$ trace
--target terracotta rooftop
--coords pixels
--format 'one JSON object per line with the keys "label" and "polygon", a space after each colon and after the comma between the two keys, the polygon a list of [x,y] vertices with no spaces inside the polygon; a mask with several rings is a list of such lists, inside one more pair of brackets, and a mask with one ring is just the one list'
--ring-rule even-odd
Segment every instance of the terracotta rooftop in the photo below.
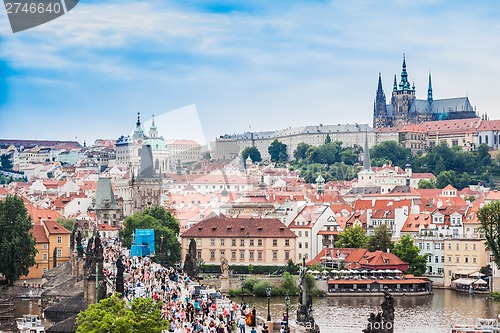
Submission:
{"label": "terracotta rooftop", "polygon": [[263,238],[296,238],[297,236],[284,225],[280,220],[276,219],[246,218],[213,217],[199,222],[188,230],[183,233],[182,237],[214,237],[239,238],[250,237],[254,238],[258,237]]}

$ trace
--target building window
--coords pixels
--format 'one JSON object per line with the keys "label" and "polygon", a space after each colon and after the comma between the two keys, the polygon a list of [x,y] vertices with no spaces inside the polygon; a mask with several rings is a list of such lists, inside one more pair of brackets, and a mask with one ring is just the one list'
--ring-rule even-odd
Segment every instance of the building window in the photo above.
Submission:
{"label": "building window", "polygon": [[201,259],[202,252],[200,251],[202,250],[198,250],[197,253],[197,259]]}
{"label": "building window", "polygon": [[469,261],[468,257],[465,257],[464,259],[465,263],[468,263]]}
{"label": "building window", "polygon": [[258,260],[262,260],[263,258],[263,252],[262,251],[258,251],[257,254],[258,255],[257,258]]}
{"label": "building window", "polygon": [[290,251],[285,251],[285,260],[289,260],[290,258]]}
{"label": "building window", "polygon": [[[443,256],[441,256],[441,263],[444,263],[445,261],[445,257]],[[450,256],[450,260],[451,262],[451,258]]]}
{"label": "building window", "polygon": [[236,239],[232,239],[232,244],[230,245],[235,246],[236,246]]}
{"label": "building window", "polygon": [[308,237],[308,231],[304,231],[305,238],[306,237]]}
{"label": "building window", "polygon": [[460,246],[458,242],[456,245],[456,250],[459,251],[460,250]]}
{"label": "building window", "polygon": [[223,246],[225,245],[225,240],[226,239],[222,238],[220,240],[220,245]]}
{"label": "building window", "polygon": [[215,251],[211,250],[210,253],[210,260],[215,260]]}
{"label": "building window", "polygon": [[273,251],[273,260],[277,260],[278,258],[278,251]]}
{"label": "building window", "polygon": [[48,254],[47,253],[43,253],[42,258],[44,261],[48,260]]}
{"label": "building window", "polygon": [[196,240],[197,246],[198,247],[202,247],[202,239],[200,238]]}
{"label": "building window", "polygon": [[287,239],[285,241],[285,246],[288,247],[290,246],[290,241],[291,240]]}
{"label": "building window", "polygon": [[448,250],[451,250],[452,246],[452,244],[450,243],[448,243]]}
{"label": "building window", "polygon": [[215,240],[216,239],[212,238],[210,240],[210,246],[215,246]]}
{"label": "building window", "polygon": [[452,262],[452,257],[450,256],[448,256],[448,262],[452,263],[450,262]]}
{"label": "building window", "polygon": [[62,249],[57,249],[57,256],[58,258],[62,257]]}
{"label": "building window", "polygon": [[221,259],[225,258],[225,252],[226,251],[222,250],[220,252],[220,259],[223,260]]}
{"label": "building window", "polygon": [[232,260],[236,260],[236,251],[232,251],[231,254],[231,258]]}
{"label": "building window", "polygon": [[250,243],[249,246],[254,246],[254,239],[250,239],[249,242]]}
{"label": "building window", "polygon": [[62,244],[62,236],[57,236],[57,244]]}
{"label": "building window", "polygon": [[277,239],[273,239],[272,243],[273,241],[273,247],[276,247],[277,245]]}
{"label": "building window", "polygon": [[426,249],[429,250],[430,250],[430,243],[426,243]]}
{"label": "building window", "polygon": [[463,246],[465,246],[465,250],[468,250],[468,244],[467,243]]}
{"label": "building window", "polygon": [[245,246],[245,239],[240,239],[240,246],[243,247]]}
{"label": "building window", "polygon": [[472,260],[472,261],[475,265],[477,262],[476,257],[473,257]]}
{"label": "building window", "polygon": [[243,250],[241,251],[240,252],[240,260],[244,260],[245,258],[245,251]]}
{"label": "building window", "polygon": [[459,263],[460,261],[460,257],[458,256],[456,256],[456,263]]}
{"label": "building window", "polygon": [[254,251],[249,251],[249,258],[250,260],[254,260]]}
{"label": "building window", "polygon": [[43,244],[43,249],[46,250],[48,249],[48,244],[44,243],[46,244]]}
{"label": "building window", "polygon": [[435,263],[439,263],[439,256],[435,256]]}
{"label": "building window", "polygon": [[302,243],[300,242],[298,242],[298,248],[301,249],[302,247]]}
{"label": "building window", "polygon": [[262,246],[262,239],[258,239],[258,246]]}
{"label": "building window", "polygon": [[305,242],[304,245],[304,246],[307,250],[308,246],[308,242]]}
{"label": "building window", "polygon": [[302,259],[302,255],[300,252],[298,255],[299,260]]}
{"label": "building window", "polygon": [[301,237],[302,235],[302,231],[298,231],[298,236]]}
{"label": "building window", "polygon": [[473,251],[476,251],[476,244],[473,244]]}

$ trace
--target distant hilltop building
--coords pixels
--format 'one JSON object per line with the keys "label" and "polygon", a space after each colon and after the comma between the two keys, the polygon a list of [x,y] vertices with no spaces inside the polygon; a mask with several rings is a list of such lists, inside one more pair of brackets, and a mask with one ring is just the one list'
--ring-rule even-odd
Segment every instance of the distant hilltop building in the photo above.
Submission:
{"label": "distant hilltop building", "polygon": [[393,127],[411,124],[418,124],[426,121],[447,120],[473,118],[477,117],[476,113],[469,100],[468,97],[462,97],[442,99],[434,99],[432,86],[431,75],[429,74],[427,97],[426,100],[416,99],[416,92],[414,83],[410,84],[406,67],[405,55],[403,59],[401,78],[399,85],[395,74],[391,100],[389,105],[386,102],[386,97],[382,87],[381,75],[379,72],[378,87],[374,104],[373,127],[376,128]]}
{"label": "distant hilltop building", "polygon": [[263,160],[269,160],[270,156],[268,152],[268,148],[275,139],[287,145],[287,152],[289,160],[293,159],[293,154],[299,143],[305,143],[314,146],[318,146],[324,144],[326,137],[329,136],[332,142],[337,141],[341,141],[344,147],[363,146],[367,136],[369,148],[384,141],[398,141],[398,133],[380,132],[376,132],[367,124],[348,124],[326,125],[321,124],[316,126],[304,126],[280,130],[260,132],[246,132],[241,134],[223,135],[216,139],[215,144],[214,159],[219,160],[232,160],[238,157],[246,147],[256,147],[260,152]]}

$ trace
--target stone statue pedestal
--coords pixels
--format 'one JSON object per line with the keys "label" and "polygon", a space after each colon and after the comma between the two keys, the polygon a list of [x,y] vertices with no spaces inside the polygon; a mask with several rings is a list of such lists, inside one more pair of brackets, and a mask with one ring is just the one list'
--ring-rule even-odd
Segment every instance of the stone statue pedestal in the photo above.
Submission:
{"label": "stone statue pedestal", "polygon": [[228,295],[229,293],[229,278],[226,276],[222,276],[221,279],[221,285],[220,292],[223,294]]}

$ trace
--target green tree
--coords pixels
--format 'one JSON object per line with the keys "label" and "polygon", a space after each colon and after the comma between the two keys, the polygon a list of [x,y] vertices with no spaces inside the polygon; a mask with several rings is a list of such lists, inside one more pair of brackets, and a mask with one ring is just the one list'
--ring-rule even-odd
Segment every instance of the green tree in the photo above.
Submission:
{"label": "green tree", "polygon": [[32,232],[32,221],[24,205],[22,198],[18,196],[7,195],[4,201],[0,201],[0,273],[4,275],[9,285],[12,285],[21,275],[25,275],[29,273],[29,267],[35,265],[36,245],[36,241]]}
{"label": "green tree", "polygon": [[355,153],[355,151],[351,148],[346,148],[340,153],[340,157],[342,162],[348,165],[352,165],[358,162],[359,156],[359,154]]}
{"label": "green tree", "polygon": [[325,139],[324,144],[328,144],[332,142],[331,138],[329,134],[328,133]]}
{"label": "green tree", "polygon": [[12,169],[12,163],[8,155],[4,154],[2,154],[0,158],[1,166],[4,169]]}
{"label": "green tree", "polygon": [[406,234],[401,237],[398,242],[396,242],[393,249],[393,253],[401,259],[409,264],[409,268],[406,273],[417,275],[415,276],[420,276],[424,274],[426,270],[427,258],[429,257],[426,255],[419,255],[420,251],[419,247],[414,244],[414,240],[410,235]]}
{"label": "green tree", "polygon": [[445,163],[443,157],[439,157],[437,161],[436,162],[434,169],[434,173],[437,175],[444,171],[446,171]]}
{"label": "green tree", "polygon": [[[171,213],[166,211],[160,207],[152,207],[127,217],[124,222],[124,228],[122,232],[123,241],[123,245],[130,248],[132,244],[132,236],[136,229],[154,229],[155,235],[155,251],[158,259],[160,253],[164,253],[166,256],[166,263],[172,265],[179,261],[181,253],[181,246],[178,240],[178,234],[180,229],[178,221],[173,216]],[[161,244],[164,247],[160,248]]]}
{"label": "green tree", "polygon": [[385,223],[376,227],[372,235],[368,236],[367,241],[367,246],[368,250],[373,251],[379,250],[383,251],[390,250],[394,247],[394,243],[392,240],[392,234],[390,229]]}
{"label": "green tree", "polygon": [[421,179],[418,183],[418,188],[423,189],[434,189],[436,186],[435,182],[432,180]]}
{"label": "green tree", "polygon": [[398,165],[396,166],[404,167],[406,164],[407,157],[411,156],[410,155],[410,150],[401,146],[397,142],[393,141],[384,141],[377,145],[373,146],[370,150],[370,157],[374,159],[389,159],[393,165]]}
{"label": "green tree", "polygon": [[89,305],[87,309],[79,313],[76,320],[77,333],[132,333],[134,332],[155,333],[169,330],[170,324],[168,320],[162,319],[161,310],[161,304],[156,302],[151,298],[135,298],[129,305],[125,300],[120,299],[116,294],[108,298],[103,299],[99,303]]}
{"label": "green tree", "polygon": [[306,159],[308,149],[312,147],[311,145],[302,142],[298,144],[297,147],[293,153],[295,160],[300,161]]}
{"label": "green tree", "polygon": [[488,145],[483,143],[478,147],[477,152],[477,163],[479,167],[485,167],[490,165],[492,161],[489,153],[489,149]]}
{"label": "green tree", "polygon": [[468,173],[464,172],[463,172],[460,179],[458,181],[458,187],[456,187],[460,190],[467,187],[471,184],[472,181],[471,178]]}
{"label": "green tree", "polygon": [[367,243],[367,238],[365,230],[359,225],[354,226],[346,227],[344,231],[340,234],[336,243],[335,242],[335,247],[340,248],[364,248]]}
{"label": "green tree", "polygon": [[243,160],[246,160],[249,155],[253,163],[262,161],[262,159],[260,151],[255,147],[247,147],[241,152]]}
{"label": "green tree", "polygon": [[272,163],[273,162],[286,162],[288,159],[287,150],[286,152],[287,146],[287,145],[275,139],[268,148],[268,152],[271,158]]}
{"label": "green tree", "polygon": [[457,188],[456,181],[455,172],[453,171],[443,171],[437,175],[436,182],[436,187],[439,188],[443,188],[450,184]]}
{"label": "green tree", "polygon": [[284,268],[284,272],[287,272],[292,275],[297,275],[300,269],[300,267],[299,265],[294,263],[292,259],[288,259],[287,263]]}
{"label": "green tree", "polygon": [[481,228],[484,233],[489,250],[492,252],[495,264],[500,268],[500,201],[495,200],[479,209],[477,213],[478,220],[480,220]]}
{"label": "green tree", "polygon": [[299,289],[296,283],[294,278],[290,273],[285,271],[283,274],[282,279],[281,288],[285,291],[285,295],[287,293],[290,295],[295,295],[298,293]]}
{"label": "green tree", "polygon": [[72,231],[75,223],[77,221],[73,218],[69,218],[59,217],[54,221],[65,228],[70,231]]}

